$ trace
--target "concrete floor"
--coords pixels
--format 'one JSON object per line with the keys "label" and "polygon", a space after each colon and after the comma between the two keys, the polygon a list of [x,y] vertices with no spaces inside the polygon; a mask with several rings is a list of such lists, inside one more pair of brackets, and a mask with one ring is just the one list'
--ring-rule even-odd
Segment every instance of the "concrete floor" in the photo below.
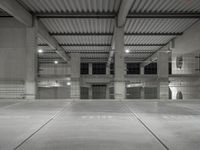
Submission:
{"label": "concrete floor", "polygon": [[76,150],[200,150],[200,102],[190,101],[179,102],[171,101],[125,101],[121,102],[115,101],[79,101],[75,102],[65,101],[16,101],[0,100],[0,150]]}

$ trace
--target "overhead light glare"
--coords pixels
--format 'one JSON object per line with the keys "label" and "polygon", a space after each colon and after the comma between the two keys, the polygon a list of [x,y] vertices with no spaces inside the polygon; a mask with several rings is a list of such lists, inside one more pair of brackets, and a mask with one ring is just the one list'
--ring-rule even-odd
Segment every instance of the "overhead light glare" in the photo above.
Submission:
{"label": "overhead light glare", "polygon": [[130,53],[130,50],[128,49],[125,50],[126,53]]}
{"label": "overhead light glare", "polygon": [[40,49],[39,48],[38,53],[43,53],[43,51],[44,50]]}
{"label": "overhead light glare", "polygon": [[67,85],[70,86],[71,84],[71,82],[67,82]]}

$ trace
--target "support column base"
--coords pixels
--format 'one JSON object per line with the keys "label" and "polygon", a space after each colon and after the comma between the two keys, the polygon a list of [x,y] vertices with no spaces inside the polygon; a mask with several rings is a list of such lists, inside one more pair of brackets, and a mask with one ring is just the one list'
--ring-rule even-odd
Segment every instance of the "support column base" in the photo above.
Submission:
{"label": "support column base", "polygon": [[78,99],[79,101],[80,97],[80,82],[78,81],[71,81],[71,99]]}
{"label": "support column base", "polygon": [[36,99],[36,84],[37,83],[33,82],[26,81],[25,86],[25,99],[32,100]]}
{"label": "support column base", "polygon": [[169,82],[167,81],[168,82],[164,81],[160,81],[158,84],[158,98],[161,99],[169,99]]}
{"label": "support column base", "polygon": [[125,96],[126,92],[125,87],[125,82],[123,81],[115,81],[114,84],[114,95],[115,99],[120,100],[122,100],[126,98]]}

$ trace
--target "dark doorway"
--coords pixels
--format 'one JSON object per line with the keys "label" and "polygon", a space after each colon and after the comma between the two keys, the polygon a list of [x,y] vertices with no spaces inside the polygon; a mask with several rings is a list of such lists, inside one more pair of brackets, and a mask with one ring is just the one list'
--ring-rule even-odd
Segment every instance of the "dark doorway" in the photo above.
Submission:
{"label": "dark doorway", "polygon": [[92,85],[92,98],[95,99],[106,99],[106,85]]}

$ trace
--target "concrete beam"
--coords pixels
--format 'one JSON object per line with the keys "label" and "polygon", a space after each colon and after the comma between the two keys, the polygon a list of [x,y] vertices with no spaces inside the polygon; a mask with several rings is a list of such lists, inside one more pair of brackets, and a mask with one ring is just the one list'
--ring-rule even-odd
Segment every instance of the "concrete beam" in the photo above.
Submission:
{"label": "concrete beam", "polygon": [[143,67],[151,63],[151,62],[155,62],[156,61],[158,56],[158,52],[162,51],[169,52],[170,52],[171,48],[170,49],[171,45],[171,42],[168,43],[168,44],[155,52],[150,56],[145,59],[141,64],[142,67],[143,65]]}
{"label": "concrete beam", "polygon": [[130,8],[131,8],[134,1],[135,0],[122,0],[122,1],[119,11],[117,19],[117,27],[121,27],[125,25],[127,15],[128,15]]}
{"label": "concrete beam", "polygon": [[122,0],[122,2],[120,6],[118,15],[117,16],[117,21],[115,25],[114,33],[112,39],[111,47],[112,51],[111,49],[107,63],[107,66],[109,66],[111,62],[114,55],[114,51],[115,47],[114,48],[115,42],[114,40],[117,33],[115,32],[117,32],[116,27],[123,27],[125,25],[127,14],[128,16],[129,10],[130,10],[132,5],[134,1],[135,0]]}
{"label": "concrete beam", "polygon": [[149,57],[144,61],[141,63],[141,67],[142,65],[143,67],[151,63],[152,62],[156,61],[157,59],[157,52],[155,53]]}
{"label": "concrete beam", "polygon": [[33,19],[32,15],[28,12],[15,0],[0,0],[0,8],[5,11],[9,14],[16,18],[19,21],[29,27],[31,27],[33,24]]}
{"label": "concrete beam", "polygon": [[[17,1],[13,0],[0,0],[0,8],[2,9],[11,15],[26,26],[28,27],[32,27],[33,25],[33,16],[20,5]],[[38,22],[38,32],[41,37],[46,40],[46,41],[50,46],[51,48],[56,49],[56,51],[65,61],[69,61],[69,57],[65,52],[65,51],[61,46],[60,48],[59,44],[56,39],[51,36],[50,35],[46,27],[39,21]]]}
{"label": "concrete beam", "polygon": [[70,58],[65,52],[64,48],[62,48],[54,37],[50,36],[49,32],[48,31],[44,25],[44,24],[39,21],[38,22],[38,33],[41,38],[45,39],[45,40],[52,49],[56,49],[57,54],[63,58],[64,60],[68,62],[70,59]]}

